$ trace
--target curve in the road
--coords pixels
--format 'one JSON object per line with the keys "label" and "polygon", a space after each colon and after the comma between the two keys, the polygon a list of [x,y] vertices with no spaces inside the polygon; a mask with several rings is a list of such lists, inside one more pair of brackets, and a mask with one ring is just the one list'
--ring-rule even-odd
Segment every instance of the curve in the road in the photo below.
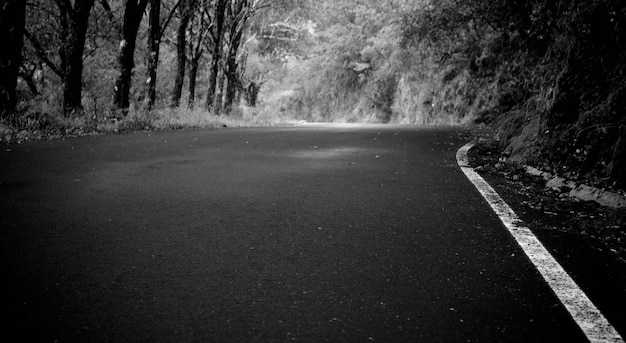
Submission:
{"label": "curve in the road", "polygon": [[624,342],[624,340],[598,309],[531,231],[523,223],[511,208],[497,193],[468,163],[467,154],[475,143],[468,143],[456,152],[457,161],[463,172],[474,185],[494,211],[554,292],[591,343],[600,342],[613,343]]}

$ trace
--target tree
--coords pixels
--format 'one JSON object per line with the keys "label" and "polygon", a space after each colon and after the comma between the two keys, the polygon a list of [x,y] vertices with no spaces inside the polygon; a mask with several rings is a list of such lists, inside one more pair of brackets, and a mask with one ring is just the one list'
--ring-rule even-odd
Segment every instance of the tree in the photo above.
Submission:
{"label": "tree", "polygon": [[60,54],[63,89],[63,114],[68,115],[77,114],[82,112],[82,89],[83,55],[90,12],[94,4],[94,0],[75,1],[73,4],[70,0],[55,0],[59,11],[61,27],[61,34],[62,40],[60,50]]}
{"label": "tree", "polygon": [[[234,102],[243,89],[240,71],[241,60],[245,55],[239,53],[242,48],[242,39],[248,26],[250,20],[260,9],[274,6],[276,1],[246,0],[231,0],[227,4],[224,10],[223,29],[223,37],[214,42],[219,46],[214,46],[213,63],[214,69],[211,75],[216,78],[213,100],[213,106],[214,112],[219,113],[223,108],[226,113],[230,112]],[[209,86],[212,91],[212,85],[212,81]],[[215,69],[217,65],[218,70]]]}
{"label": "tree", "polygon": [[212,19],[204,3],[194,17],[193,23],[187,32],[189,36],[188,49],[188,53],[187,58],[190,64],[189,69],[189,88],[188,107],[193,109],[195,102],[195,94],[197,74],[199,68],[199,64],[204,52],[205,38],[212,25]]}
{"label": "tree", "polygon": [[156,87],[157,71],[159,56],[159,51],[161,36],[160,9],[161,0],[150,0],[149,24],[148,45],[148,65],[147,71],[146,108],[149,112],[154,105],[156,97]]}
{"label": "tree", "polygon": [[23,64],[36,64],[41,65],[43,71],[43,65],[57,76],[60,80],[62,76],[62,71],[58,61],[58,54],[62,39],[60,32],[58,13],[54,10],[52,2],[45,2],[40,0],[29,3],[28,15],[24,32],[25,39],[23,51]]}
{"label": "tree", "polygon": [[[98,72],[93,70],[93,66],[86,71],[84,65],[92,63],[106,65],[108,61],[102,59],[103,55],[108,56],[115,34],[118,30],[112,29],[116,24],[109,19],[113,13],[108,1],[104,0],[97,1],[103,6],[96,6],[95,1],[85,2],[50,0],[28,0],[27,5],[28,12],[24,33],[25,38],[20,76],[34,95],[39,95],[38,101],[56,101],[59,106],[45,106],[48,114],[80,115],[84,112],[83,101],[87,100],[83,95],[86,89],[92,101],[94,94],[90,86],[90,77]],[[108,89],[108,87],[98,87],[98,89]],[[108,101],[111,97],[104,96]]]}
{"label": "tree", "polygon": [[187,28],[193,16],[193,6],[191,6],[192,0],[182,0],[178,8],[179,18],[179,22],[176,33],[176,51],[177,69],[174,87],[172,91],[170,106],[173,107],[178,107],[180,104],[180,99],[182,95],[182,92],[187,59],[186,55],[187,41]]}
{"label": "tree", "polygon": [[146,104],[146,108],[149,112],[154,106],[156,99],[157,70],[159,61],[160,48],[160,44],[165,31],[182,0],[177,0],[174,4],[169,13],[163,22],[161,22],[161,0],[149,0],[150,4],[149,18],[148,41],[147,75],[145,100]]}
{"label": "tree", "polygon": [[256,107],[257,105],[258,96],[262,83],[258,83],[255,81],[250,81],[247,86],[246,86],[244,91],[245,91],[246,102],[248,106],[252,107]]}
{"label": "tree", "polygon": [[122,38],[119,44],[118,59],[118,76],[114,90],[115,94],[114,99],[115,106],[126,116],[130,103],[130,91],[134,66],[134,55],[136,47],[136,40],[138,31],[142,17],[149,0],[125,0],[125,7],[123,19]]}
{"label": "tree", "polygon": [[199,68],[199,64],[204,52],[205,38],[207,31],[211,29],[212,23],[212,18],[208,12],[210,0],[181,0],[178,10],[179,18],[179,24],[176,31],[176,75],[170,103],[170,107],[179,107],[187,64],[189,62],[189,88],[188,107],[193,108],[195,101],[195,93],[197,73]]}
{"label": "tree", "polygon": [[227,49],[225,59],[226,66],[225,73],[227,85],[223,108],[224,108],[227,114],[231,111],[232,105],[236,95],[237,89],[241,88],[238,72],[238,53],[246,24],[254,12],[254,5],[257,3],[247,0],[236,0],[231,2],[227,12],[228,18],[228,38],[226,42]]}
{"label": "tree", "polygon": [[216,92],[218,84],[220,69],[222,46],[223,30],[224,30],[225,12],[227,1],[225,0],[215,0],[215,4],[213,8],[214,18],[214,24],[210,33],[210,40],[213,42],[212,46],[210,68],[209,80],[205,103],[205,107],[208,111],[212,109],[217,113],[219,113],[221,104],[221,92]]}
{"label": "tree", "polygon": [[15,108],[17,102],[16,95],[17,78],[22,56],[21,52],[23,43],[23,36],[25,21],[25,11],[26,1],[20,0],[8,0],[0,4],[0,35],[7,38],[3,45],[4,47],[0,53],[0,118],[4,117]]}

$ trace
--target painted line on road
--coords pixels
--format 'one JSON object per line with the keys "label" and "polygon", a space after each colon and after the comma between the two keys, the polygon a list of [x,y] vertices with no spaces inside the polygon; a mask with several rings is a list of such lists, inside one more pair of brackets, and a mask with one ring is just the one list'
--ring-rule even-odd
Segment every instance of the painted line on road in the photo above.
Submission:
{"label": "painted line on road", "polygon": [[468,151],[473,147],[475,143],[468,143],[457,151],[456,158],[461,169],[468,178],[475,186],[494,211],[554,292],[591,343],[601,342],[612,343],[624,342],[624,340],[586,295],[531,231],[523,223],[510,207],[497,193],[474,169],[470,167],[467,158]]}

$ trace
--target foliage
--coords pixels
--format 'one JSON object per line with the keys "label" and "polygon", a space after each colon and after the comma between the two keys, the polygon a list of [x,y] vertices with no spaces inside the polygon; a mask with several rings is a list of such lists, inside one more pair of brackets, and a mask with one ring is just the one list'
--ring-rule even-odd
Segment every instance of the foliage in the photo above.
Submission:
{"label": "foliage", "polygon": [[[304,17],[294,19],[291,12],[284,16],[291,21],[278,21],[281,27],[290,28],[272,36],[264,35],[261,54],[273,54],[281,62],[276,69],[283,69],[273,74],[272,81],[264,91],[264,98],[279,111],[289,111],[293,116],[310,120],[335,121],[367,121],[386,122],[391,119],[399,71],[394,62],[389,60],[399,44],[398,8],[407,1],[392,1],[386,6],[370,1],[322,1],[311,7]],[[297,37],[295,41],[284,38]]]}
{"label": "foliage", "polygon": [[[624,113],[624,87],[626,83],[624,38],[626,34],[626,4],[616,0],[573,1],[509,0],[481,1],[433,0],[426,7],[409,12],[404,19],[403,47],[418,49],[425,60],[438,61],[425,69],[436,75],[451,72],[440,79],[444,82],[435,90],[439,98],[450,90],[455,91],[459,106],[453,106],[465,111],[478,122],[494,125],[500,132],[502,144],[516,162],[540,164],[544,167],[575,176],[607,180],[622,186],[626,185],[625,153],[626,141],[622,139],[625,121]],[[464,82],[458,82],[463,75],[467,75]]]}

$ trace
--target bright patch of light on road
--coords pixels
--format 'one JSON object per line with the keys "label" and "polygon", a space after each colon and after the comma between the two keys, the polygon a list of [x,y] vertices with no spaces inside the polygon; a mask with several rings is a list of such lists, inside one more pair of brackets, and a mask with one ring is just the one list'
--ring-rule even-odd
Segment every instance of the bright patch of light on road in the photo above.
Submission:
{"label": "bright patch of light on road", "polygon": [[366,151],[366,149],[359,148],[353,147],[344,147],[325,149],[320,149],[316,146],[314,146],[309,149],[298,150],[290,154],[291,157],[299,158],[312,159],[326,159],[335,158],[348,155]]}

